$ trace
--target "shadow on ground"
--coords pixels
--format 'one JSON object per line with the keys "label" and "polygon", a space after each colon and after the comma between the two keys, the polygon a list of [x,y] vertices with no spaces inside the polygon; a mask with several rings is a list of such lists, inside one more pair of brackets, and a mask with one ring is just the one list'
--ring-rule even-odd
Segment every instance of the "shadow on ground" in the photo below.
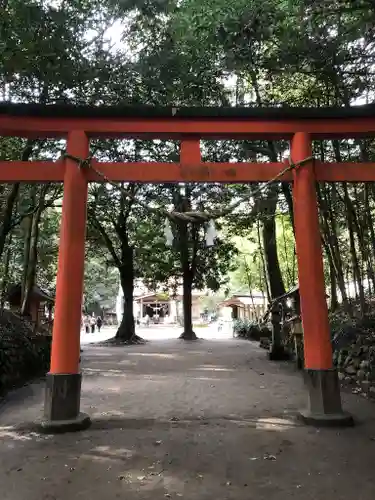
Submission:
{"label": "shadow on ground", "polygon": [[345,395],[346,407],[359,418],[361,425],[351,429],[316,429],[302,425],[296,419],[297,410],[304,405],[305,397],[300,376],[290,365],[267,362],[264,352],[249,343],[237,341],[188,345],[176,341],[123,348],[95,348],[85,350],[83,358],[84,377],[82,408],[93,416],[93,427],[81,433],[52,436],[41,435],[32,423],[40,414],[43,396],[41,384],[35,384],[12,395],[1,409],[0,428],[2,500],[114,499],[145,500],[160,498],[267,500],[298,498],[321,500],[332,498],[336,500],[372,500],[374,488],[373,459],[375,452],[375,406],[357,396]]}

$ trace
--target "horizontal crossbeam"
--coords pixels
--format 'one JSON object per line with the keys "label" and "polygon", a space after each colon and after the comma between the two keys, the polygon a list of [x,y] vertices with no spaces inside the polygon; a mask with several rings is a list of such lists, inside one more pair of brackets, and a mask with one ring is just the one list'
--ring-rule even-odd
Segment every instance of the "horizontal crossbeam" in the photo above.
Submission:
{"label": "horizontal crossbeam", "polygon": [[51,161],[0,161],[0,183],[19,182],[38,182],[42,183],[47,182],[63,182],[65,170],[65,165],[63,161],[59,161],[55,162]]}
{"label": "horizontal crossbeam", "polygon": [[[93,160],[92,165],[108,179],[114,181],[153,183],[186,182],[211,182],[232,183],[265,182],[273,178],[286,167],[284,163],[215,163],[203,162],[194,164],[144,162],[136,163],[127,162],[119,163],[103,163]],[[32,161],[28,162],[16,161],[0,161],[0,182],[4,183],[19,182],[63,182],[64,178],[65,166],[63,160],[55,161]],[[315,160],[315,174],[318,182],[332,182],[336,181],[359,182],[375,182],[375,163],[322,163]],[[87,169],[86,174],[88,182],[103,182],[103,178],[96,174],[93,170]],[[292,172],[288,172],[279,180],[292,181]],[[79,168],[78,165],[71,168]]]}
{"label": "horizontal crossbeam", "polygon": [[106,138],[124,138],[129,137],[151,139],[174,139],[178,140],[189,135],[201,138],[226,139],[290,139],[296,132],[305,132],[310,134],[312,139],[337,138],[370,137],[375,135],[375,118],[369,117],[359,118],[355,117],[344,119],[333,118],[329,119],[303,119],[273,120],[227,118],[223,119],[195,119],[157,118],[153,119],[145,118],[111,118],[39,117],[35,116],[17,117],[6,115],[0,115],[0,136],[16,136],[32,138],[41,138],[50,137],[65,138],[70,131],[79,130],[85,131],[89,137]]}

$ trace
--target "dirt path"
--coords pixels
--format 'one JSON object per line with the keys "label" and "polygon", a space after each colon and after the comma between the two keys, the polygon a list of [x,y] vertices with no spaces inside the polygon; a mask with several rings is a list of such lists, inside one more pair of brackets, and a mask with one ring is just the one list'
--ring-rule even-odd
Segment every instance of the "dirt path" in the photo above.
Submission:
{"label": "dirt path", "polygon": [[375,488],[374,462],[375,454],[375,405],[356,395],[344,396],[345,407],[356,415],[361,422],[355,428],[342,430],[318,430],[298,424],[294,418],[296,411],[306,403],[301,377],[289,366],[270,362],[265,359],[265,353],[250,343],[236,340],[211,342],[207,341],[190,344],[174,340],[124,348],[93,347],[85,349],[83,365],[84,374],[82,408],[94,418],[93,426],[86,432],[56,436],[37,435],[29,424],[40,415],[43,398],[43,384],[34,384],[12,394],[0,409],[0,479],[2,487],[1,500],[110,500],[119,498],[129,500],[147,500],[185,498],[189,500],[253,500],[285,500],[290,498],[322,500],[373,500]]}

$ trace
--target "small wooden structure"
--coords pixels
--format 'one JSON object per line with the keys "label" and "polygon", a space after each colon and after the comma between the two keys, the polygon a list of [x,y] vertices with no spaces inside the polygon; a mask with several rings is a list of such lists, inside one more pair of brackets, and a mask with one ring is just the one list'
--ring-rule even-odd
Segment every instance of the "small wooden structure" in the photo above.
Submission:
{"label": "small wooden structure", "polygon": [[105,324],[110,325],[117,325],[118,323],[116,311],[113,307],[109,308],[103,307],[102,310],[102,317]]}
{"label": "small wooden structure", "polygon": [[[183,317],[183,294],[182,289],[174,293],[156,292],[150,292],[134,297],[134,316],[141,320],[147,315],[153,323],[179,323]],[[202,310],[202,304],[201,300],[204,295],[200,290],[192,290],[192,319],[196,321],[200,319]]]}
{"label": "small wooden structure", "polygon": [[303,332],[301,314],[299,286],[297,285],[284,294],[274,299],[270,305],[269,311],[272,317],[273,332],[276,326],[277,328],[278,334],[273,336],[273,341],[277,340],[280,345],[282,331],[286,327],[290,327],[290,331],[293,336],[294,350],[294,358],[298,369],[302,369],[304,364],[303,359]]}
{"label": "small wooden structure", "polygon": [[[290,331],[293,336],[293,339],[296,365],[298,369],[304,369],[304,355],[303,338],[304,340],[302,321],[300,299],[300,292],[299,287],[297,284],[287,292],[273,301],[273,304],[279,304],[281,311],[280,321],[282,327],[290,327]],[[326,299],[330,297],[327,294]]]}
{"label": "small wooden structure", "polygon": [[[52,320],[52,311],[54,303],[54,298],[44,291],[38,286],[34,285],[30,293],[29,302],[30,302],[29,309],[31,320],[35,325],[39,326],[43,319],[50,321]],[[16,284],[11,286],[10,286],[6,295],[6,299],[9,303],[11,310],[19,311],[21,307],[22,297],[22,288],[21,284]],[[46,307],[48,311],[46,316]]]}
{"label": "small wooden structure", "polygon": [[265,312],[267,301],[263,295],[259,293],[256,293],[251,295],[242,295],[236,294],[225,300],[218,305],[221,310],[228,308],[232,308],[231,316],[233,320],[242,319],[253,321],[259,321]]}
{"label": "small wooden structure", "polygon": [[296,365],[298,369],[302,369],[304,367],[303,354],[303,332],[302,323],[300,315],[295,315],[285,322],[287,325],[289,322],[294,341],[295,359]]}
{"label": "small wooden structure", "polygon": [[277,303],[281,305],[281,321],[283,322],[287,320],[290,315],[301,315],[300,298],[300,294],[299,287],[297,284],[284,294],[278,297],[273,300],[271,305]]}

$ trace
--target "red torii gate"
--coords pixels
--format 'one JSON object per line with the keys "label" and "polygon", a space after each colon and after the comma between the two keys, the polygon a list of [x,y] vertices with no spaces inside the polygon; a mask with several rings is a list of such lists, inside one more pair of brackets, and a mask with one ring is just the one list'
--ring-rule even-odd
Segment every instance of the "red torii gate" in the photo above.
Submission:
{"label": "red torii gate", "polygon": [[[92,165],[103,173],[108,180],[153,183],[178,182],[203,182],[244,183],[270,180],[285,168],[285,163],[210,163],[201,161],[200,139],[280,139],[291,140],[291,159],[296,163],[312,155],[311,143],[313,139],[366,137],[375,135],[374,107],[306,109],[294,108],[181,108],[133,107],[91,107],[56,105],[42,105],[0,104],[0,135],[34,138],[67,138],[67,154],[83,159],[89,157],[89,138],[126,138],[173,139],[181,141],[180,159],[179,163],[103,163],[93,160]],[[0,182],[64,182],[64,190],[57,279],[56,302],[50,372],[47,376],[45,407],[45,418],[41,425],[47,431],[75,430],[87,427],[91,419],[80,411],[81,374],[79,368],[81,308],[82,302],[88,182],[103,182],[103,178],[92,170],[79,168],[74,160],[67,158],[59,161],[0,161]],[[375,163],[323,163],[315,160],[284,174],[279,180],[293,182],[294,211],[301,305],[304,334],[306,377],[309,399],[308,410],[301,414],[307,423],[321,424],[351,425],[354,419],[342,410],[338,379],[332,363],[332,353],[325,290],[315,183],[340,181],[359,182],[375,180]]]}

